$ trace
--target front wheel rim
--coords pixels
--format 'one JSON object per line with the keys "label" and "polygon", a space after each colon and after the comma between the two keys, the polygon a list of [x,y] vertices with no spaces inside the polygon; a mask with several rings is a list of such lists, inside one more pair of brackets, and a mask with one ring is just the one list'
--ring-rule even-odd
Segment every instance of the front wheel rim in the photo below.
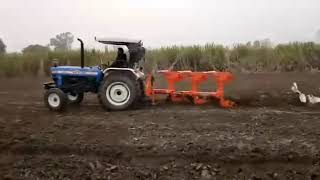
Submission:
{"label": "front wheel rim", "polygon": [[48,99],[48,103],[50,106],[55,108],[59,106],[61,102],[61,100],[58,94],[54,93],[50,93],[52,94],[49,94]]}
{"label": "front wheel rim", "polygon": [[111,105],[120,106],[125,105],[129,100],[131,95],[129,87],[125,83],[121,82],[113,82],[107,87],[106,92],[106,97],[109,103],[113,104]]}

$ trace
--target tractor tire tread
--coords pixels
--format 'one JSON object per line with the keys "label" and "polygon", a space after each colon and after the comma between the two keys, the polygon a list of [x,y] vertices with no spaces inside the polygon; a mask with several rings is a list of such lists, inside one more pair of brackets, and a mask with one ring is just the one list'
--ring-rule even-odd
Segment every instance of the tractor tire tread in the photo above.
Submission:
{"label": "tractor tire tread", "polygon": [[[66,94],[60,89],[56,88],[52,88],[45,91],[44,96],[44,102],[47,108],[48,106],[49,110],[54,111],[64,111],[66,108],[68,100]],[[59,106],[57,107],[53,107],[49,105],[48,98],[51,93],[56,93],[59,97],[61,102]]]}
{"label": "tractor tire tread", "polygon": [[[124,75],[123,73],[117,72],[111,72],[111,73],[104,77],[104,79],[102,81],[98,91],[98,98],[99,102],[106,110],[121,111],[133,108],[135,104],[135,103],[139,97],[138,93],[140,93],[140,91],[138,88],[137,84],[138,84],[136,79],[133,76],[129,75]],[[105,94],[107,86],[108,83],[109,85],[112,81],[116,81],[119,80],[125,82],[129,87],[131,95],[129,102],[124,105],[117,107],[109,103],[107,99]]]}

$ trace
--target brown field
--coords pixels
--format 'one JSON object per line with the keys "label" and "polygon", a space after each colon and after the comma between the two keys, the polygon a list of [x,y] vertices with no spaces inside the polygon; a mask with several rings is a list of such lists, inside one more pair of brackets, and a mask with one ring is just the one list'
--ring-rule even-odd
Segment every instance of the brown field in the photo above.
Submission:
{"label": "brown field", "polygon": [[238,107],[230,110],[222,109],[214,105],[196,106],[188,104],[170,104],[160,103],[156,106],[148,107],[122,112],[107,112],[99,105],[96,95],[88,94],[81,106],[69,107],[65,113],[50,112],[43,104],[43,94],[42,83],[45,78],[32,78],[0,79],[0,179],[163,179],[302,179],[320,179],[320,106],[304,106],[298,103],[298,97],[289,91],[291,85],[295,80],[304,92],[319,95],[320,73],[262,73],[260,74],[238,74],[237,78],[227,90],[227,96],[238,102]]}

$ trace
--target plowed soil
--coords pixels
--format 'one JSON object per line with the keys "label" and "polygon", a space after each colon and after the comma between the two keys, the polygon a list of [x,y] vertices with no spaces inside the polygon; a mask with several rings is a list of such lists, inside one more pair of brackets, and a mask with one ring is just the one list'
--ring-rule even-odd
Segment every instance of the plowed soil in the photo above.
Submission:
{"label": "plowed soil", "polygon": [[201,106],[196,106],[189,104],[168,104],[161,102],[156,106],[146,106],[133,110],[121,112],[107,112],[100,105],[95,94],[87,94],[81,106],[71,106],[63,113],[51,112],[44,105],[42,83],[46,78],[32,78],[0,79],[0,179],[140,179],[255,179],[320,179],[320,105],[308,106],[301,105],[298,101],[298,97],[289,90],[291,85],[295,80],[305,93],[320,94],[320,74],[314,73],[264,73],[262,74],[242,74],[236,75],[236,79],[227,89],[227,96],[238,103],[238,107],[229,110],[220,108],[216,105],[212,104]]}

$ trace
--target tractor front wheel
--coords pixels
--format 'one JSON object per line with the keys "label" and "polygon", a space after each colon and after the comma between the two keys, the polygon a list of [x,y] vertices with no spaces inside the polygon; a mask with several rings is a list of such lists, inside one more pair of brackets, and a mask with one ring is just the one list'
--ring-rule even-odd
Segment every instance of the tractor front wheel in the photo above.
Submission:
{"label": "tractor front wheel", "polygon": [[65,93],[61,90],[57,88],[54,88],[47,90],[44,96],[44,101],[46,105],[50,110],[57,111],[61,111],[65,109],[67,102],[67,98]]}
{"label": "tractor front wheel", "polygon": [[122,73],[114,72],[105,77],[103,81],[101,83],[98,94],[99,99],[103,106],[108,110],[120,111],[125,110],[129,108],[133,105],[137,98],[139,92],[137,82],[133,77],[125,73]]}

